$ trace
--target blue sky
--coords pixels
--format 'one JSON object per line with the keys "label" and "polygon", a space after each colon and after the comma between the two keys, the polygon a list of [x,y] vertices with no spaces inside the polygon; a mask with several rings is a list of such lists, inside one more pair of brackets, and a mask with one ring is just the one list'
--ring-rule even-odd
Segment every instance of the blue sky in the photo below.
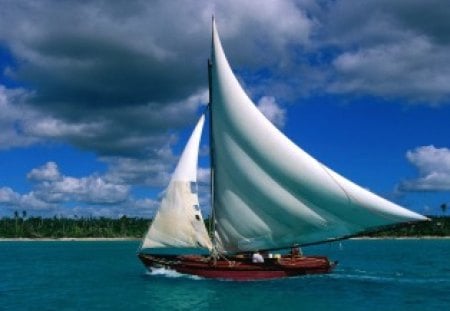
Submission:
{"label": "blue sky", "polygon": [[[181,2],[115,1],[63,1],[17,1],[0,2],[0,216],[11,216],[16,211],[26,210],[29,215],[54,216],[152,216],[182,148],[207,100],[206,60],[209,56],[211,15],[215,14],[224,49],[232,66],[244,87],[263,113],[303,149],[334,170],[364,187],[417,212],[439,215],[441,204],[450,202],[450,8],[441,1],[400,0],[396,1],[354,0],[326,1],[295,0],[277,1],[185,1]],[[203,155],[200,161],[199,179],[205,187],[208,179],[207,156]],[[202,198],[204,210],[208,208],[205,194]]]}

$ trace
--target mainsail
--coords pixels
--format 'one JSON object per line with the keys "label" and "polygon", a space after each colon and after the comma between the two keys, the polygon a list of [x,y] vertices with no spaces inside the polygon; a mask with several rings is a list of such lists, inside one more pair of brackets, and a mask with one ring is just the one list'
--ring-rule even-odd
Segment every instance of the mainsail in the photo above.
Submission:
{"label": "mainsail", "polygon": [[159,209],[145,237],[141,248],[155,248],[168,247],[187,248],[198,247],[211,249],[211,243],[201,214],[197,192],[197,174],[198,152],[205,117],[203,115],[198,122],[181,156],[167,188]]}
{"label": "mainsail", "polygon": [[380,197],[364,189],[331,170],[316,160],[292,142],[264,117],[245,93],[233,73],[225,56],[214,21],[210,76],[211,74],[210,97],[214,159],[214,192],[215,240],[219,251],[231,253],[245,251],[280,248],[315,243],[352,235],[372,228],[404,222],[422,220],[426,218]]}

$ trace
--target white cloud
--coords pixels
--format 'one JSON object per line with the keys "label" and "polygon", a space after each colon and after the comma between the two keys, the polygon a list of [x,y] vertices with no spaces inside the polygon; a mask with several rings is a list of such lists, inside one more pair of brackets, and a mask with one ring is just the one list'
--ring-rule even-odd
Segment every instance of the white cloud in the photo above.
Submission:
{"label": "white cloud", "polygon": [[112,184],[105,181],[100,177],[92,176],[80,178],[66,177],[65,175],[61,180],[54,182],[41,184],[38,188],[39,196],[47,201],[51,202],[56,200],[63,201],[71,201],[69,200],[91,204],[113,204],[125,201],[128,197],[130,187],[123,185]]}
{"label": "white cloud", "polygon": [[[321,17],[322,40],[314,43],[336,49],[332,58],[329,77],[330,83],[324,83],[325,87],[329,92],[350,95],[370,95],[388,98],[402,98],[414,103],[434,105],[450,103],[450,70],[447,65],[450,61],[450,22],[450,10],[444,8],[439,0],[422,1],[400,0],[396,1],[380,0],[357,1],[353,0],[344,0],[332,3],[327,7],[326,14]],[[427,18],[422,14],[426,11]]]}
{"label": "white cloud", "polygon": [[10,211],[17,210],[23,210],[44,211],[54,210],[56,206],[50,202],[46,202],[37,197],[35,192],[33,191],[26,194],[22,195],[14,191],[8,187],[2,187],[0,190],[0,206],[5,207]]}
{"label": "white cloud", "polygon": [[[439,2],[370,0],[363,1],[345,0],[333,2],[295,1],[198,1],[185,3],[182,11],[172,2],[138,2],[134,3],[93,1],[89,3],[42,1],[37,5],[32,1],[18,0],[1,4],[5,13],[0,21],[0,39],[18,63],[5,69],[5,76],[34,88],[32,92],[22,90],[21,101],[27,103],[26,109],[11,104],[20,92],[0,87],[0,104],[4,113],[0,116],[0,149],[25,145],[45,139],[64,141],[103,156],[151,157],[150,149],[160,149],[168,137],[168,131],[178,130],[192,124],[199,107],[207,101],[205,61],[209,54],[210,18],[214,12],[225,48],[235,69],[241,69],[250,75],[264,67],[264,74],[255,75],[265,92],[247,81],[249,88],[260,95],[268,93],[295,99],[310,93],[307,89],[349,95],[357,94],[390,97],[401,97],[434,105],[448,102],[450,95],[449,79],[450,44],[449,10],[444,10]],[[283,126],[284,114],[273,101],[264,108],[278,126]],[[425,7],[431,19],[426,21],[421,17]],[[167,20],[177,20],[168,26]]]}
{"label": "white cloud", "polygon": [[[280,48],[285,44],[293,40],[300,41],[304,43],[308,42],[314,23],[307,15],[301,6],[293,1],[257,1],[259,0],[247,1],[234,0],[232,1],[218,1],[215,6],[216,16],[223,34],[224,39],[231,37],[239,38],[244,29],[254,39],[256,33],[263,31],[266,38],[266,47]],[[248,42],[241,41],[245,46]],[[256,38],[256,42],[260,41]]]}
{"label": "white cloud", "polygon": [[148,159],[138,159],[122,157],[106,157],[102,160],[109,164],[109,170],[104,176],[105,180],[112,183],[121,184],[146,185],[152,187],[164,187],[168,184],[176,159],[169,148],[163,148],[158,150],[154,150],[154,154],[152,158]]}
{"label": "white cloud", "polygon": [[30,93],[22,89],[9,89],[0,84],[0,133],[1,131],[0,140],[0,149],[7,149],[9,148],[26,146],[40,141],[35,137],[31,137],[23,133],[23,124],[26,122],[33,122],[38,119],[38,115],[31,109],[27,109],[22,103],[26,100]]}
{"label": "white cloud", "polygon": [[432,145],[428,146],[423,146],[407,152],[406,156],[409,162],[417,168],[419,172],[419,177],[415,179],[403,181],[399,186],[400,190],[405,191],[450,191],[450,149],[446,148],[437,148]]}
{"label": "white cloud", "polygon": [[111,204],[123,202],[128,198],[129,192],[129,186],[107,182],[102,177],[93,175],[87,177],[77,178],[61,175],[55,162],[47,162],[44,166],[34,169],[27,175],[29,179],[38,183],[35,186],[34,196],[45,202],[52,203],[74,201],[89,204]]}
{"label": "white cloud", "polygon": [[[345,52],[337,57],[333,63],[335,69],[338,75],[335,82],[329,84],[329,91],[336,93],[371,94],[386,96],[394,96],[407,98],[416,101],[424,101],[432,104],[450,98],[450,88],[448,82],[450,78],[450,69],[441,65],[450,62],[450,55],[445,51],[440,51],[425,37],[415,37],[404,41],[371,47],[352,52]],[[429,55],[434,55],[430,60]]]}
{"label": "white cloud", "polygon": [[27,178],[30,180],[37,181],[56,181],[61,179],[61,176],[59,172],[57,164],[54,162],[47,162],[46,164],[38,168],[33,169],[27,174]]}
{"label": "white cloud", "polygon": [[258,102],[257,106],[260,111],[274,124],[279,128],[283,128],[285,124],[286,114],[286,113],[285,109],[282,109],[276,101],[274,97],[270,96],[263,96]]}
{"label": "white cloud", "polygon": [[[400,97],[433,105],[448,103],[450,95],[450,26],[450,11],[438,1],[399,0],[331,1],[294,0],[278,1],[213,1],[203,0],[185,2],[181,11],[179,4],[169,1],[152,2],[104,1],[77,2],[16,0],[2,3],[2,17],[0,21],[0,41],[15,61],[1,73],[19,85],[27,85],[27,89],[13,89],[0,85],[0,149],[12,148],[49,140],[67,143],[99,155],[109,170],[102,176],[93,175],[80,178],[65,176],[50,164],[30,172],[29,179],[36,182],[33,192],[26,197],[3,190],[3,198],[18,203],[22,197],[32,204],[51,207],[54,202],[79,201],[85,204],[128,204],[131,186],[136,185],[162,187],[166,185],[176,159],[171,149],[177,141],[177,131],[193,124],[197,114],[207,100],[206,58],[210,55],[210,16],[215,13],[225,50],[233,67],[257,98],[263,94],[273,94],[281,102],[314,93],[353,94],[380,96],[385,98]],[[261,97],[258,103],[260,110],[279,127],[284,127],[286,113],[272,96]],[[430,170],[422,173],[408,186],[419,188],[445,183],[447,175],[440,170]],[[200,170],[200,181],[206,180],[207,172]],[[422,18],[425,10],[430,18]],[[97,189],[95,194],[88,188]]]}
{"label": "white cloud", "polygon": [[50,211],[61,211],[65,214],[64,210],[71,210],[65,204],[82,206],[86,207],[91,206],[120,206],[125,213],[127,205],[135,209],[137,208],[133,206],[143,206],[142,202],[134,200],[130,194],[130,188],[128,185],[112,183],[108,181],[103,177],[94,175],[78,178],[63,175],[59,171],[56,162],[49,162],[44,165],[30,171],[27,176],[29,180],[34,182],[32,191],[24,194],[20,194],[7,187],[0,188],[0,204],[11,210],[16,209],[24,209],[36,212],[44,210]]}
{"label": "white cloud", "polygon": [[39,137],[52,138],[63,138],[83,135],[88,137],[97,132],[102,131],[102,125],[100,122],[84,123],[71,123],[49,117],[44,117],[32,123],[31,122],[27,122],[25,130],[31,135]]}
{"label": "white cloud", "polygon": [[0,189],[0,204],[13,204],[19,201],[20,195],[12,190],[11,188],[7,187],[3,187],[1,188]]}
{"label": "white cloud", "polygon": [[59,207],[53,202],[47,201],[42,199],[36,192],[32,191],[30,192],[20,196],[20,201],[14,205],[14,203],[11,207],[17,208],[18,207],[21,209],[33,211],[48,211],[55,210]]}

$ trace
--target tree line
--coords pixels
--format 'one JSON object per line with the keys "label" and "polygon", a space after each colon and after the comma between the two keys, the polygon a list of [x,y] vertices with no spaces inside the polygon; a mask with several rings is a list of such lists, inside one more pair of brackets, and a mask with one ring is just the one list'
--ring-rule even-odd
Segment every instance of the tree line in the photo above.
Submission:
{"label": "tree line", "polygon": [[[80,217],[69,218],[55,217],[51,218],[33,217],[26,217],[26,213],[20,214],[16,212],[13,217],[4,217],[0,219],[0,238],[62,238],[66,237],[71,238],[142,238],[147,230],[151,220],[149,219],[123,216],[116,219],[101,217],[97,218],[91,217]],[[429,216],[431,221],[418,222],[409,224],[404,224],[387,228],[374,232],[363,234],[364,236],[377,237],[409,237],[432,236],[438,237],[445,236],[450,236],[450,217],[446,216]],[[206,228],[209,228],[209,220],[205,219]]]}
{"label": "tree line", "polygon": [[426,221],[404,224],[396,225],[370,233],[363,235],[371,237],[389,237],[393,236],[398,237],[419,237],[424,236],[439,237],[450,236],[450,216],[426,216],[430,218],[430,221]]}
{"label": "tree line", "polygon": [[15,214],[15,218],[9,218],[5,217],[0,219],[0,238],[61,238],[65,237],[76,238],[142,238],[147,229],[151,220],[143,218],[133,218],[125,216],[116,219],[101,217],[97,218],[89,217],[64,218],[60,217],[47,218],[37,217],[25,217]]}

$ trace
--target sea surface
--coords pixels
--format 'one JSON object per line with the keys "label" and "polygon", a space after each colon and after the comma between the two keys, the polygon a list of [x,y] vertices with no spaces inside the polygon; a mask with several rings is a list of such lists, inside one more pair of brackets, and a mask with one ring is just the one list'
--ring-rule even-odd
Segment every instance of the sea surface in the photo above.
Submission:
{"label": "sea surface", "polygon": [[339,261],[338,267],[330,274],[266,281],[240,282],[210,280],[177,274],[169,271],[161,270],[151,273],[146,271],[135,255],[139,241],[107,241],[97,242],[89,241],[37,242],[0,242],[0,310],[234,310],[259,311],[274,310],[450,310],[450,240],[419,239],[415,240],[352,240],[305,248],[305,254],[323,254]]}

